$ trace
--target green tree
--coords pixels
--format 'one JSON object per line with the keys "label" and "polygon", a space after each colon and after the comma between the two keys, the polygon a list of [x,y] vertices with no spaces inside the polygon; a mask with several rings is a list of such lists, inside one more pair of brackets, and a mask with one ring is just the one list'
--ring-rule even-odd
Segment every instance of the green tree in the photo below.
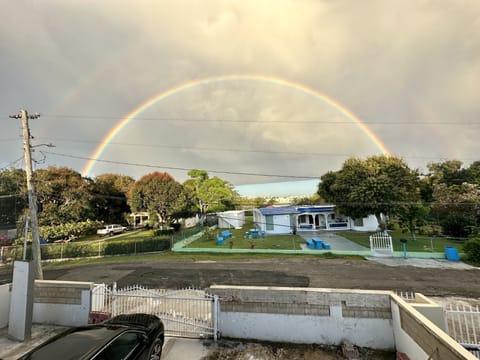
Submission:
{"label": "green tree", "polygon": [[166,224],[171,225],[175,219],[175,215],[181,213],[181,209],[183,209],[185,204],[183,200],[185,200],[182,185],[176,181],[167,173],[154,172],[150,174],[145,175],[132,186],[129,197],[129,205],[133,211],[147,211],[152,215],[156,215],[161,227]]}
{"label": "green tree", "polygon": [[15,225],[19,216],[23,214],[28,205],[26,189],[26,178],[25,171],[18,169],[4,169],[0,171],[0,225]]}
{"label": "green tree", "polygon": [[38,215],[39,225],[56,225],[66,223],[85,221],[94,217],[94,212],[91,206],[91,186],[88,180],[82,178],[81,174],[71,169],[64,167],[50,167],[46,169],[37,170],[34,177],[37,196],[37,200],[40,210]]}
{"label": "green tree", "polygon": [[474,184],[464,183],[460,185],[448,185],[444,183],[440,183],[434,187],[433,196],[432,212],[439,220],[443,228],[445,234],[460,237],[465,237],[471,234],[475,227],[477,226],[480,219],[480,185]]}
{"label": "green tree", "polygon": [[340,212],[353,218],[364,217],[374,213],[381,224],[383,223],[381,214],[389,216],[396,215],[406,203],[417,202],[419,198],[418,177],[417,171],[411,170],[405,162],[400,158],[388,156],[373,156],[364,160],[353,158],[346,160],[339,171],[326,173],[321,178],[318,190],[318,194],[326,201],[335,204]]}
{"label": "green tree", "polygon": [[209,178],[207,171],[194,169],[188,172],[188,174],[191,178],[185,181],[183,185],[186,190],[191,194],[202,219],[207,212],[219,212],[234,209],[234,204],[238,196],[238,194],[233,190],[233,186],[228,182],[217,177]]}
{"label": "green tree", "polygon": [[121,223],[125,221],[126,214],[130,213],[130,208],[127,202],[127,195],[135,182],[135,181],[132,177],[128,176],[113,174],[102,174],[95,178],[92,185],[92,206],[95,212],[95,219],[109,223]]}
{"label": "green tree", "polygon": [[396,214],[397,219],[401,228],[409,232],[413,240],[416,240],[416,229],[426,224],[427,222],[430,211],[429,207],[422,204],[423,203],[417,202],[419,203],[410,203],[400,206]]}

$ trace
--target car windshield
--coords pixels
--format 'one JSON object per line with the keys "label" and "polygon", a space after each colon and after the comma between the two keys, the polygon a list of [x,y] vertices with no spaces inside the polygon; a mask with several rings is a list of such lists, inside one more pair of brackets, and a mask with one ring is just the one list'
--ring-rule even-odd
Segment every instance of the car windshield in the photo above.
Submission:
{"label": "car windshield", "polygon": [[54,341],[43,346],[33,353],[28,359],[37,360],[47,360],[56,359],[69,360],[80,359],[87,354],[91,353],[95,350],[100,348],[112,338],[118,334],[118,327],[97,327],[95,328],[88,328],[70,333]]}

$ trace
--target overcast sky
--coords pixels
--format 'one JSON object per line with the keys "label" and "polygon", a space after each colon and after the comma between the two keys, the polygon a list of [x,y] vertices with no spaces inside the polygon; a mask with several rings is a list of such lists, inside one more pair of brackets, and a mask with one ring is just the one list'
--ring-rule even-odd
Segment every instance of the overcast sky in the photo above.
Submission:
{"label": "overcast sky", "polygon": [[[405,159],[411,167],[424,169],[427,163],[458,158],[466,164],[479,159],[480,101],[480,0],[407,1],[401,0],[194,1],[44,0],[40,1],[0,0],[0,119],[1,123],[0,166],[23,167],[20,121],[7,118],[21,109],[41,113],[43,117],[31,121],[32,145],[54,143],[55,148],[37,147],[35,154],[38,168],[49,166],[67,166],[81,172],[102,140],[119,121],[147,100],[172,88],[209,77],[219,77],[236,74],[240,77],[188,87],[156,103],[128,123],[108,145],[88,176],[110,172],[138,177],[153,171],[167,171],[180,182],[185,181],[187,168],[205,169],[237,186],[241,185],[318,178],[328,170],[338,170],[349,156],[365,157],[381,153],[379,146],[338,108],[300,90],[302,86],[328,97],[353,113],[384,143],[391,153]],[[315,191],[301,180],[298,187],[289,186],[281,195],[309,194]],[[279,81],[260,80],[266,76]],[[49,151],[45,159],[39,151]],[[287,82],[298,84],[294,86],[280,85]]]}

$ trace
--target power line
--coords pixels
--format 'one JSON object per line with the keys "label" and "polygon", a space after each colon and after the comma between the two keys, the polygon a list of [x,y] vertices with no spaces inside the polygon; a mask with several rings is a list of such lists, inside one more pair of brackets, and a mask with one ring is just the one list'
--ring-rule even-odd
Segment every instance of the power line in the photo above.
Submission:
{"label": "power line", "polygon": [[[273,154],[303,156],[316,156],[355,157],[359,156],[354,154],[340,153],[307,152],[276,151],[260,149],[258,150],[235,148],[207,147],[192,147],[173,145],[150,144],[140,143],[107,142],[101,142],[90,140],[82,140],[62,138],[38,137],[38,139],[48,140],[52,140],[56,142],[83,143],[102,145],[108,144],[108,145],[137,147],[158,148],[163,148],[177,150],[208,151],[215,152],[256,153]],[[448,156],[415,156],[405,155],[407,156],[396,155],[399,157],[409,159],[436,160],[445,160],[449,158]],[[475,158],[464,158],[458,160],[465,161],[475,161]]]}
{"label": "power line", "polygon": [[[131,166],[152,168],[161,169],[175,170],[188,171],[196,169],[194,168],[174,167],[161,165],[157,165],[125,162],[109,160],[98,159],[80,156],[50,152],[44,151],[45,153],[58,156],[70,158],[100,162],[114,164]],[[319,180],[319,176],[301,176],[291,175],[271,174],[259,173],[226,171],[222,170],[202,169],[210,173],[226,174],[231,175],[243,175],[247,176],[270,177],[300,179],[306,180],[307,179],[312,179]]]}
{"label": "power line", "polygon": [[[135,121],[181,122],[211,122],[234,123],[246,123],[269,124],[279,123],[280,124],[327,124],[350,125],[354,124],[351,120],[313,120],[308,121],[276,120],[263,121],[253,120],[212,119],[208,118],[195,118],[173,117],[134,117]],[[372,125],[455,125],[476,126],[480,125],[480,121],[461,121],[459,122],[451,121],[375,121],[362,120],[362,123]],[[125,118],[125,115],[112,116],[94,115],[73,115],[51,114],[47,114],[45,115],[51,118],[67,118],[89,120],[116,120],[118,121]]]}

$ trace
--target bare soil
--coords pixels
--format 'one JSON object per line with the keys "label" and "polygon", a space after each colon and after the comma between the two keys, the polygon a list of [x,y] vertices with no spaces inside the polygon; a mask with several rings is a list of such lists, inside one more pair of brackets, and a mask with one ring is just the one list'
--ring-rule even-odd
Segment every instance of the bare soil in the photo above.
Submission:
{"label": "bare soil", "polygon": [[[221,340],[208,352],[210,353],[201,360],[270,360],[268,359],[283,360],[301,359],[308,360],[326,360],[349,359],[343,355],[341,348],[336,346],[306,345],[263,343],[249,343]],[[380,360],[395,359],[395,352],[390,352],[378,351],[370,349],[356,348],[358,355],[354,359],[363,360]]]}

